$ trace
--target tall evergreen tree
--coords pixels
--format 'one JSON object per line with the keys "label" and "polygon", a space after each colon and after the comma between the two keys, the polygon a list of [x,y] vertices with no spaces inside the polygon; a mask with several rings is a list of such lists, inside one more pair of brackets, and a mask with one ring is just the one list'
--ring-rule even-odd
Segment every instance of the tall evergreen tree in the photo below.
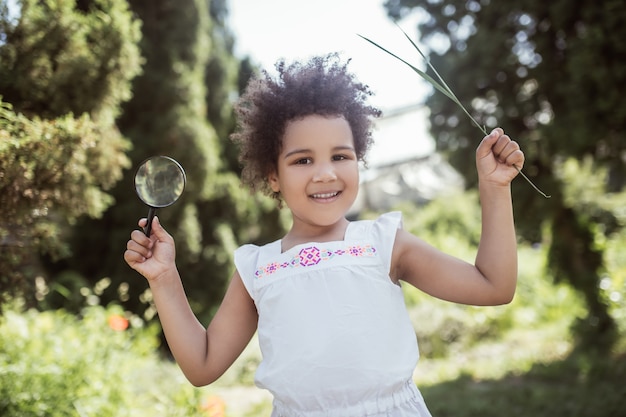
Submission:
{"label": "tall evergreen tree", "polygon": [[69,253],[66,234],[69,227],[80,216],[98,217],[113,201],[107,192],[121,177],[123,168],[130,165],[126,154],[129,144],[116,128],[114,119],[120,113],[120,103],[130,98],[130,82],[140,69],[140,57],[137,45],[140,36],[139,22],[133,18],[124,0],[95,0],[87,7],[79,9],[73,0],[55,0],[45,1],[24,0],[15,2],[0,1],[0,294],[32,296],[34,279],[41,274],[37,257],[41,253],[55,259]]}
{"label": "tall evergreen tree", "polygon": [[[603,273],[603,248],[597,241],[602,233],[612,233],[620,224],[609,203],[611,194],[623,190],[626,180],[626,139],[626,107],[622,93],[626,86],[626,46],[622,40],[626,35],[626,3],[620,0],[595,1],[591,0],[568,1],[514,0],[503,2],[480,0],[439,1],[389,0],[385,3],[389,14],[395,20],[419,8],[423,17],[418,29],[422,40],[436,52],[430,54],[431,62],[478,121],[489,129],[500,125],[520,143],[527,157],[525,172],[553,197],[545,200],[520,179],[513,187],[518,229],[529,241],[549,243],[549,266],[556,278],[568,282],[584,296],[589,312],[578,328],[582,341],[597,345],[603,335],[610,342],[615,325],[599,292],[599,281]],[[448,154],[454,165],[464,173],[471,187],[477,185],[472,154],[481,134],[466,118],[456,105],[437,92],[428,98],[432,128],[438,149]],[[568,157],[582,160],[586,157],[593,161],[593,170],[606,169],[606,195],[598,194],[586,199],[580,194],[572,197],[571,178],[562,176],[564,162]]]}
{"label": "tall evergreen tree", "polygon": [[114,190],[116,204],[109,209],[101,221],[89,222],[76,229],[74,249],[76,256],[63,267],[68,271],[79,271],[85,278],[95,281],[108,276],[113,284],[102,295],[104,301],[121,300],[127,308],[149,318],[155,312],[150,306],[146,282],[123,262],[122,255],[130,232],[147,212],[133,192],[134,169],[147,157],[162,154],[171,156],[181,163],[187,173],[187,186],[182,197],[176,204],[157,213],[164,225],[177,241],[177,264],[194,311],[205,321],[221,299],[227,282],[232,272],[232,252],[240,242],[258,239],[263,235],[277,235],[279,231],[277,212],[268,199],[252,196],[239,186],[238,168],[232,158],[228,136],[234,125],[232,118],[232,100],[237,94],[237,80],[238,62],[232,54],[233,40],[225,24],[225,3],[218,1],[194,0],[174,1],[130,0],[131,7],[142,22],[142,39],[141,48],[145,61],[143,74],[135,80],[133,87],[134,97],[126,105],[118,123],[122,132],[132,140],[133,148],[130,154],[133,166]]}

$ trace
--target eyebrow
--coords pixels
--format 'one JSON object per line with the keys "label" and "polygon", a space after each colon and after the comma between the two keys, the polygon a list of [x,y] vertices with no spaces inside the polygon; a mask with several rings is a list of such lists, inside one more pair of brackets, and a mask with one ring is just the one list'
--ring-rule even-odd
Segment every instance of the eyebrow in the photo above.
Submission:
{"label": "eyebrow", "polygon": [[[300,148],[299,149],[295,149],[285,154],[284,159],[286,159],[293,155],[303,153],[310,153],[311,151],[310,149]],[[356,152],[353,146],[338,146],[333,148],[333,151],[337,151],[346,150],[354,152]]]}

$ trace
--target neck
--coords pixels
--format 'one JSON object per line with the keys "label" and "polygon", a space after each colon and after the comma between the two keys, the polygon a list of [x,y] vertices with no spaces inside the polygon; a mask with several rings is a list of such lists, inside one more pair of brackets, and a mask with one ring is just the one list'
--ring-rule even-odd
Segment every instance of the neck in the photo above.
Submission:
{"label": "neck", "polygon": [[287,234],[282,238],[282,251],[284,252],[297,245],[309,242],[322,242],[339,241],[344,240],[346,230],[349,223],[347,219],[343,218],[336,223],[327,226],[295,224]]}

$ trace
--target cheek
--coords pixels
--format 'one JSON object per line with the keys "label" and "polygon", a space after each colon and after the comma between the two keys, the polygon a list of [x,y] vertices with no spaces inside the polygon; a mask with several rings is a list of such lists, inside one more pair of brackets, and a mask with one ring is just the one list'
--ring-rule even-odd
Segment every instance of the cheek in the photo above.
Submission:
{"label": "cheek", "polygon": [[356,163],[348,165],[344,168],[343,172],[343,176],[347,179],[352,179],[358,182],[359,178],[359,170],[358,163],[354,162]]}

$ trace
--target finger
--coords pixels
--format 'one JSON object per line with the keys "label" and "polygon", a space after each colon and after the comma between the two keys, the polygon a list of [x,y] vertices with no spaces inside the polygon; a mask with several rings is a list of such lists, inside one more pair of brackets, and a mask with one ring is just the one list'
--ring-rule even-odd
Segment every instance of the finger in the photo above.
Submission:
{"label": "finger", "polygon": [[140,245],[151,249],[154,243],[151,239],[144,235],[146,234],[141,230],[133,230],[131,233],[131,240],[135,241],[136,242]]}
{"label": "finger", "polygon": [[520,157],[523,161],[523,152],[521,152],[519,144],[515,141],[511,140],[504,134],[496,143],[493,148],[494,154],[499,161],[506,164],[511,165],[515,162],[520,162]]}
{"label": "finger", "polygon": [[520,149],[519,145],[514,141],[513,141],[506,135],[502,135],[497,141],[492,148],[495,156],[500,162],[505,162],[509,155],[516,151]]}
{"label": "finger", "polygon": [[130,250],[127,249],[124,253],[124,260],[127,262],[128,266],[129,264],[132,268],[134,264],[145,262],[146,258],[137,252]]}
{"label": "finger", "polygon": [[492,147],[492,151],[496,157],[499,157],[502,153],[506,147],[511,141],[510,137],[508,135],[504,134],[503,134],[496,140]]}
{"label": "finger", "polygon": [[147,218],[140,218],[138,222],[138,226],[142,228],[143,230],[147,224]]}
{"label": "finger", "polygon": [[493,152],[492,149],[494,145],[503,134],[504,136],[504,131],[500,128],[495,128],[489,135],[485,136],[479,145],[476,151],[476,155],[479,160],[487,156]]}
{"label": "finger", "polygon": [[507,165],[511,166],[515,166],[517,169],[521,170],[523,167],[525,159],[524,152],[519,149],[516,150],[507,155],[506,159],[504,161]]}
{"label": "finger", "polygon": [[127,251],[131,251],[136,253],[145,258],[147,258],[151,257],[152,253],[150,248],[140,244],[133,240],[129,240],[127,243]]}

